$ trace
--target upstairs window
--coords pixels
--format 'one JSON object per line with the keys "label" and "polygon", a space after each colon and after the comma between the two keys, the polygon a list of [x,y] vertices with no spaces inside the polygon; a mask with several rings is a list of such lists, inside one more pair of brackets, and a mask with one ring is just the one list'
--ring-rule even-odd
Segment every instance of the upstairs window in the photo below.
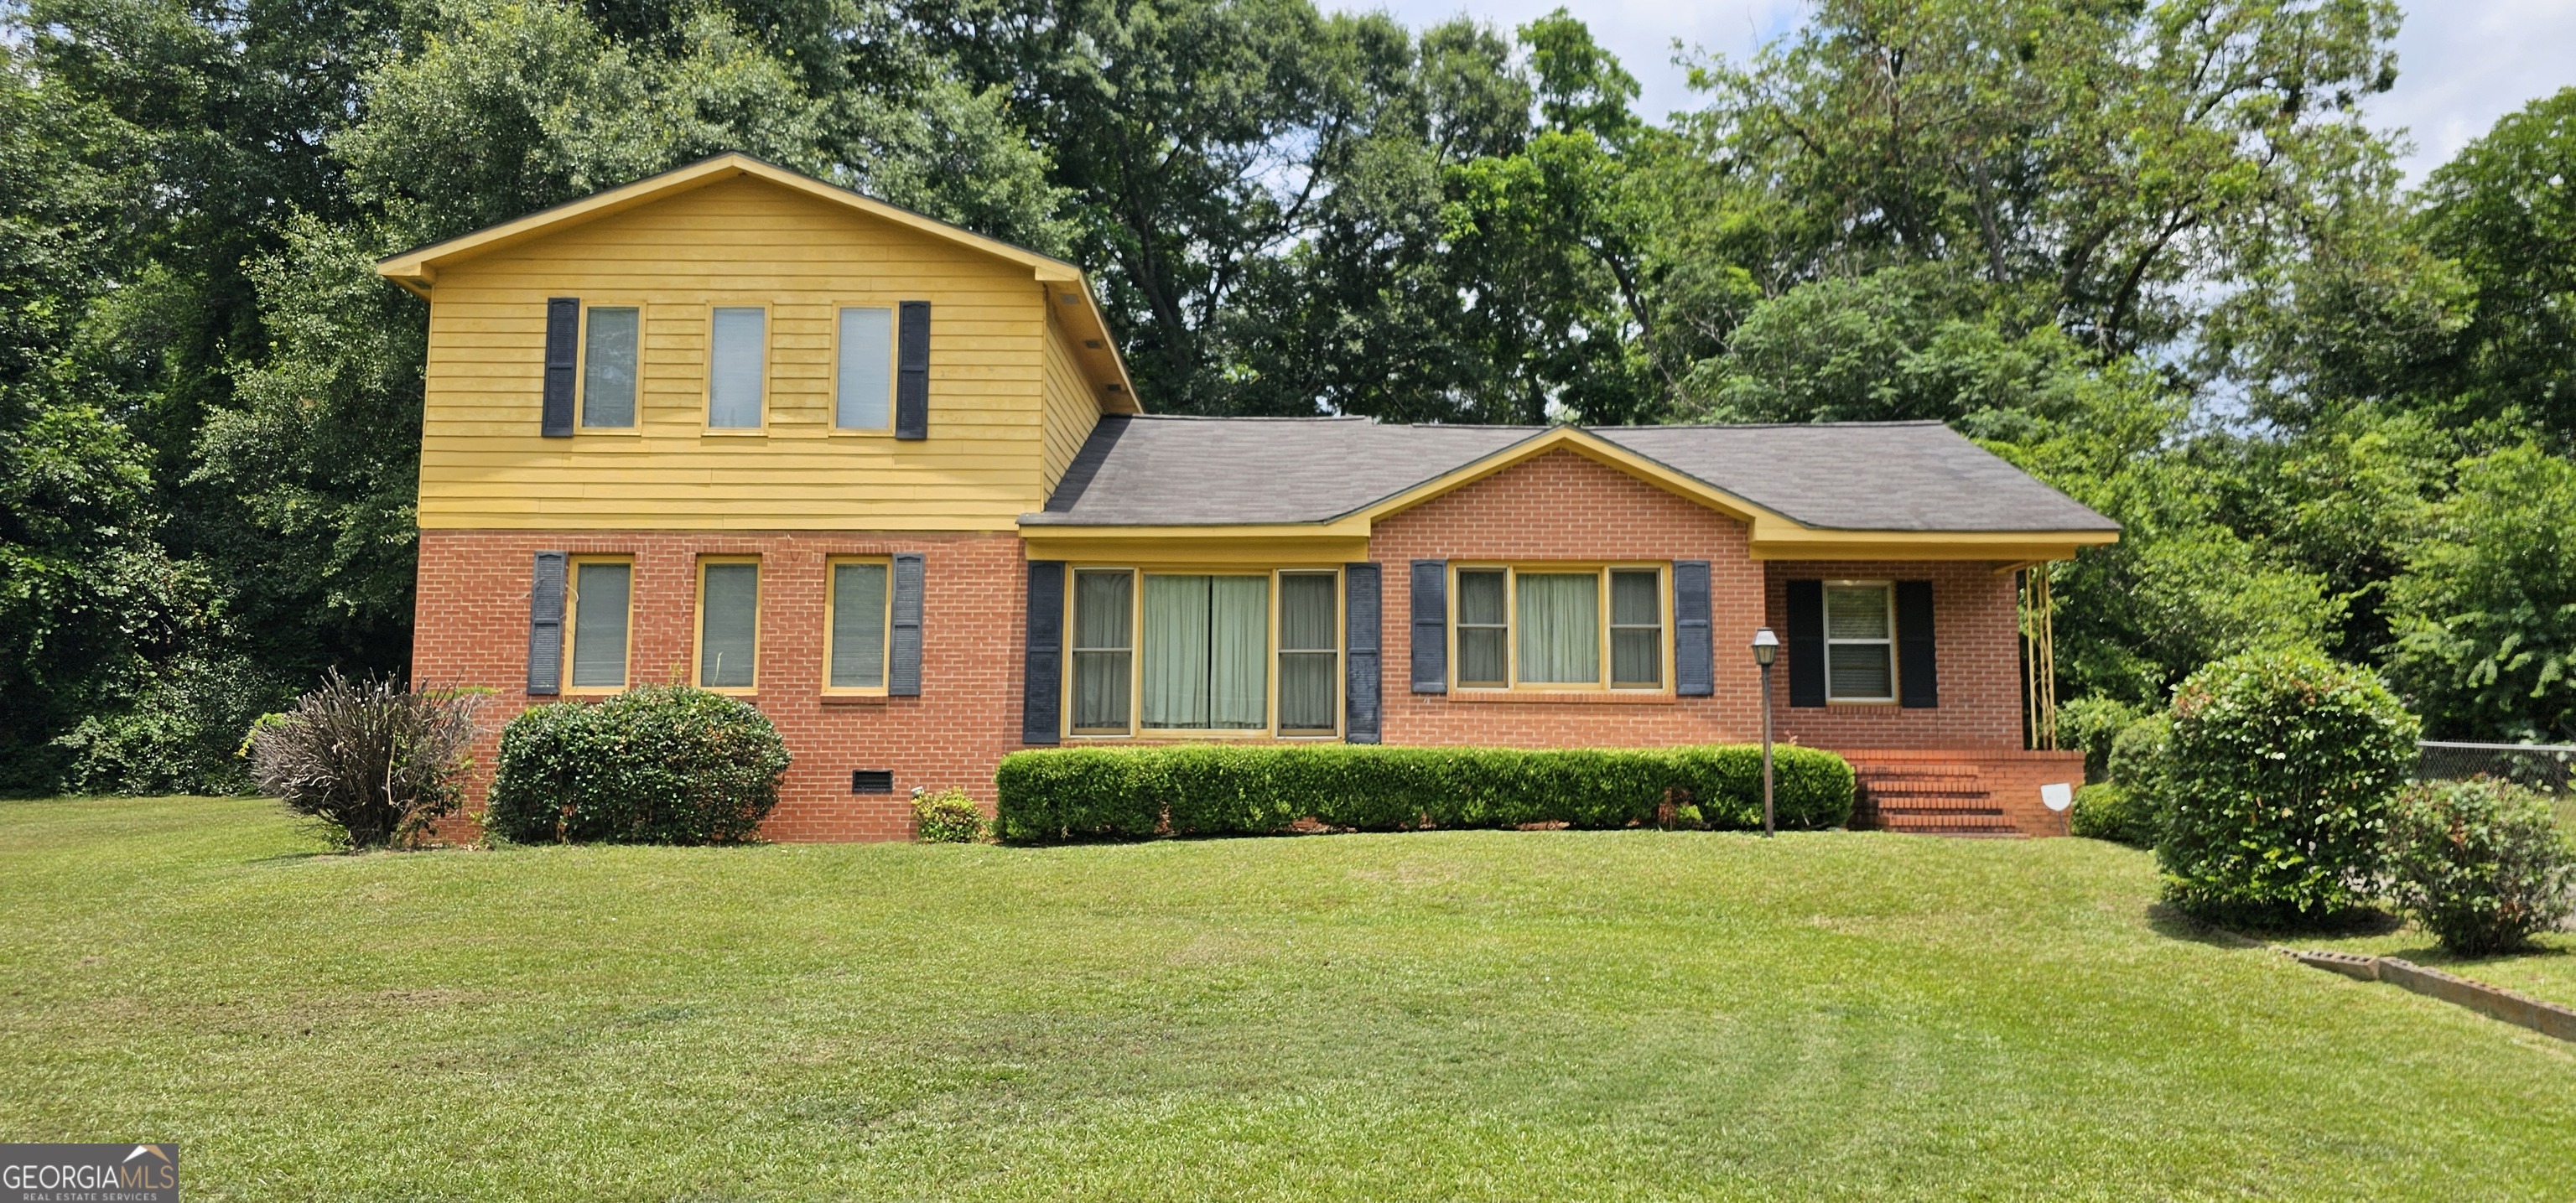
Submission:
{"label": "upstairs window", "polygon": [[1891,584],[1884,582],[1828,582],[1823,589],[1827,700],[1837,702],[1885,703],[1896,701]]}
{"label": "upstairs window", "polygon": [[1664,688],[1669,624],[1662,567],[1573,568],[1545,563],[1523,566],[1461,567],[1456,572],[1452,613],[1455,685],[1464,689],[1550,688],[1648,690]]}
{"label": "upstairs window", "polygon": [[581,424],[586,428],[630,428],[636,425],[637,376],[640,312],[637,307],[590,307],[586,314]]}
{"label": "upstairs window", "polygon": [[851,307],[839,309],[836,378],[835,427],[844,430],[881,431],[890,428],[894,375],[893,312],[889,308]]}
{"label": "upstairs window", "polygon": [[709,397],[708,426],[721,429],[759,429],[763,424],[763,401],[766,345],[765,310],[757,307],[718,307],[711,310],[709,349]]}

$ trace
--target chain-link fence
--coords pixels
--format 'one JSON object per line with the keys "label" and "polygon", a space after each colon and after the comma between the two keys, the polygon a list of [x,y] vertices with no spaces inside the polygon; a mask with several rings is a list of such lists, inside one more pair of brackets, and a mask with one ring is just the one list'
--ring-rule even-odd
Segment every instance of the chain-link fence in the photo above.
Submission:
{"label": "chain-link fence", "polygon": [[2576,773],[2576,745],[2533,745],[2427,741],[2419,744],[2419,757],[2415,775],[2418,780],[2454,780],[2482,776],[2519,783],[2549,795],[2557,811],[2562,827],[2576,831],[2576,789],[2571,789],[2571,775]]}

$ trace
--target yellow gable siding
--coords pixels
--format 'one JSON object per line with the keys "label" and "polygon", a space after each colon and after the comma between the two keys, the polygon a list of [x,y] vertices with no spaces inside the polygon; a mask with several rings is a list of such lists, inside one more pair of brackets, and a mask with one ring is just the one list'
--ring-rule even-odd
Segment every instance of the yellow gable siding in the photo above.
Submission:
{"label": "yellow gable siding", "polygon": [[1047,326],[1044,353],[1044,442],[1043,479],[1045,488],[1050,494],[1100,418],[1100,408],[1092,393],[1092,388],[1075,361],[1069,335],[1051,313]]}
{"label": "yellow gable siding", "polygon": [[[1028,268],[748,178],[712,185],[442,269],[433,290],[419,520],[424,528],[1011,529],[1018,514],[1040,508],[1056,468],[1043,411],[1051,358],[1044,294]],[[915,442],[833,430],[835,310],[842,305],[892,306],[903,299],[932,302],[929,439]],[[577,428],[572,439],[539,436],[546,298],[562,296],[643,310],[636,429],[624,432]],[[768,306],[765,428],[754,434],[706,429],[706,350],[712,305]]]}

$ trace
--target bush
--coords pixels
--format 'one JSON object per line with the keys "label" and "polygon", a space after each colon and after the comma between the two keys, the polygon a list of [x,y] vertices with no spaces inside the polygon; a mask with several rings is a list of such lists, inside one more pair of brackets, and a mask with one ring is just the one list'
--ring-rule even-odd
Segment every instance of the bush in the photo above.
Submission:
{"label": "bush", "polygon": [[2096,782],[2109,780],[2108,760],[2116,735],[2140,717],[2138,708],[2105,696],[2088,696],[2067,701],[2058,709],[2057,732],[2061,748],[2084,751],[2086,780]]}
{"label": "bush", "polygon": [[2157,851],[2168,899],[2188,913],[2215,921],[2278,924],[2319,921],[2354,910],[2370,899],[2382,863],[2391,801],[2414,757],[2417,724],[2373,674],[2309,652],[2250,653],[2212,663],[2187,678],[2174,697],[2171,735],[2163,760]]}
{"label": "bush", "polygon": [[2172,731],[2170,715],[2156,714],[2136,719],[2118,732],[2111,744],[2107,759],[2107,779],[2142,794],[2153,795],[2162,787]]}
{"label": "bush", "polygon": [[[1552,822],[1596,829],[1648,824],[1745,829],[1761,826],[1760,749],[1746,744],[1635,750],[1541,750],[1315,745],[1188,744],[1161,748],[1026,751],[1007,756],[999,769],[999,835],[1005,840],[1034,843],[1079,838],[1269,833],[1309,819],[1334,827],[1384,831],[1444,827],[1507,827]],[[1776,821],[1783,828],[1825,828],[1847,823],[1853,802],[1853,772],[1840,757],[1804,747],[1775,747]]]}
{"label": "bush", "polygon": [[2546,798],[2512,783],[2482,779],[2410,785],[2400,794],[2390,836],[2390,873],[2397,902],[2449,950],[2468,955],[2484,955],[2520,947],[2531,934],[2555,927],[2576,907],[2576,845],[2557,826],[2554,812]]}
{"label": "bush", "polygon": [[2155,846],[2157,835],[2152,795],[2119,784],[2106,782],[2084,786],[2076,791],[2070,815],[2070,833],[2076,836],[2110,841],[2144,849]]}
{"label": "bush", "polygon": [[143,796],[179,793],[228,795],[252,793],[257,787],[241,754],[244,731],[268,713],[296,703],[297,685],[259,668],[245,657],[180,655],[157,667],[126,706],[86,714],[72,730],[52,740],[54,747],[70,754],[58,784],[75,792]]}
{"label": "bush", "polygon": [[912,801],[918,839],[924,842],[970,843],[980,841],[986,833],[986,821],[979,807],[963,790],[951,787],[933,791],[916,791]]}
{"label": "bush", "polygon": [[485,826],[490,834],[516,842],[716,844],[749,841],[777,801],[779,782],[791,759],[771,722],[759,711],[736,699],[684,686],[642,686],[596,704],[565,702],[534,707],[504,728]]}
{"label": "bush", "polygon": [[350,850],[411,843],[459,805],[477,731],[474,715],[482,699],[479,694],[406,692],[387,676],[352,683],[333,670],[320,688],[300,696],[293,711],[260,719],[245,742],[258,788],[278,796],[290,810],[317,820]]}

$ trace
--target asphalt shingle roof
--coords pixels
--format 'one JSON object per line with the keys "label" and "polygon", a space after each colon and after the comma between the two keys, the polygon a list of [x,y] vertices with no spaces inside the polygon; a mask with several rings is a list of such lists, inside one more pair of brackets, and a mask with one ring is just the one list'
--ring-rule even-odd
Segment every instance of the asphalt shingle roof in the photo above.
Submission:
{"label": "asphalt shingle roof", "polygon": [[[1362,418],[1267,419],[1112,416],[1101,420],[1041,513],[1023,518],[1029,525],[1205,525],[1323,523],[1545,434],[1544,427],[1384,425]],[[1602,427],[1588,432],[1683,474],[1810,526],[1824,529],[1963,532],[2113,530],[2109,521],[1936,422],[1789,425]]]}

